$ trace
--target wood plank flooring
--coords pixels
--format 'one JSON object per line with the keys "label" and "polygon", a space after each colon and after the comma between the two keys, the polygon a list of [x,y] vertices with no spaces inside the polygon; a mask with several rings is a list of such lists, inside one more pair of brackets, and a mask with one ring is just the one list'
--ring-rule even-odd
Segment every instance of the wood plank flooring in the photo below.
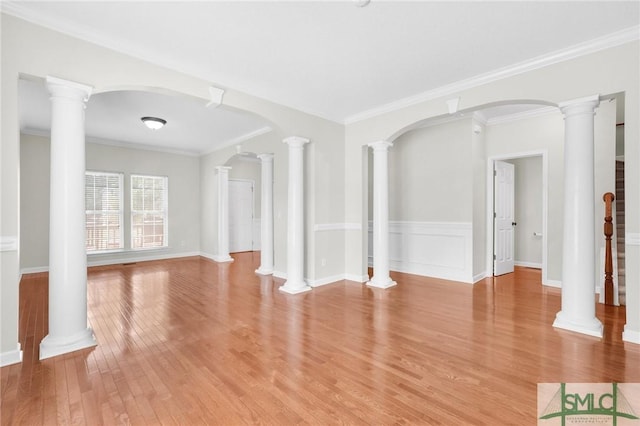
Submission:
{"label": "wood plank flooring", "polygon": [[523,425],[536,423],[537,382],[640,382],[640,346],[620,341],[625,309],[597,305],[597,314],[605,326],[605,338],[598,339],[553,329],[551,325],[560,305],[560,291],[541,287],[539,271],[520,268],[513,274],[472,285],[395,273],[396,287],[379,291],[345,280],[294,296],[278,292],[282,280],[254,275],[260,253],[240,253],[232,264],[217,264],[203,258],[194,258],[90,269],[88,287],[88,317],[100,345],[39,362],[38,344],[47,331],[47,274],[24,276],[20,290],[20,341],[24,350],[24,363],[1,368],[1,424],[12,424],[134,424],[229,425],[252,424],[298,425],[363,424]]}

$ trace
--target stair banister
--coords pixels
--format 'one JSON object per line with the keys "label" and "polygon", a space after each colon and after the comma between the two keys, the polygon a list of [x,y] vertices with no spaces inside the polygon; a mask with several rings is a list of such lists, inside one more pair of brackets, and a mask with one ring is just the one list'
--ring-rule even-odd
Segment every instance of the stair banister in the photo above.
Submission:
{"label": "stair banister", "polygon": [[613,278],[612,240],[613,230],[612,204],[615,199],[614,193],[608,192],[603,195],[603,199],[605,203],[604,233],[605,237],[605,278],[604,282],[605,304],[610,305],[614,305],[614,297],[613,293],[614,289]]}

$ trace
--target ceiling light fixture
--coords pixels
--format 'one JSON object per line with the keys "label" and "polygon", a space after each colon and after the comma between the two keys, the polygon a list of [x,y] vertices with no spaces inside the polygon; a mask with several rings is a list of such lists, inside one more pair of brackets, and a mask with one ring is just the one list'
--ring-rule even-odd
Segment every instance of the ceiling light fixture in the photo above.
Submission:
{"label": "ceiling light fixture", "polygon": [[166,120],[160,118],[154,117],[142,117],[141,120],[148,128],[153,130],[157,130],[161,128],[167,123]]}

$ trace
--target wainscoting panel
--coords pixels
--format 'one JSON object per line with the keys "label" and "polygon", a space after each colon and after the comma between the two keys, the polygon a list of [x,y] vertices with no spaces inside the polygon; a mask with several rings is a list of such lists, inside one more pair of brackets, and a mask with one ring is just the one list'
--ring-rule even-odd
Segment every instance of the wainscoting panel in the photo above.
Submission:
{"label": "wainscoting panel", "polygon": [[[472,250],[473,244],[471,223],[415,222],[390,221],[389,227],[390,233],[389,240],[390,270],[470,283],[473,282],[472,267],[473,263]],[[369,222],[369,266],[373,265],[373,237],[372,222]]]}

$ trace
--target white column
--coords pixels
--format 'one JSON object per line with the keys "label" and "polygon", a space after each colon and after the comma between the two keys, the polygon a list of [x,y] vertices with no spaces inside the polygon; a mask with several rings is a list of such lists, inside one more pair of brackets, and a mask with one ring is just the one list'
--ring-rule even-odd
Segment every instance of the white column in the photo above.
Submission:
{"label": "white column", "polygon": [[229,213],[228,174],[231,167],[223,166],[216,167],[218,177],[217,181],[218,199],[218,252],[214,259],[217,262],[233,262],[234,259],[229,255]]}
{"label": "white column", "polygon": [[565,123],[564,166],[564,205],[562,299],[561,310],[557,315],[553,326],[559,328],[594,336],[603,337],[603,328],[601,323],[595,316],[595,255],[594,214],[594,121],[595,109],[599,104],[599,96],[595,96],[562,103],[559,106],[564,115]]}
{"label": "white column", "polygon": [[373,157],[374,162],[373,167],[373,243],[373,276],[367,284],[368,286],[382,288],[388,288],[396,285],[396,282],[391,279],[389,275],[389,217],[388,189],[389,185],[388,178],[388,149],[394,145],[390,142],[386,141],[379,141],[367,145],[373,149]]}
{"label": "white column", "polygon": [[273,273],[274,260],[273,259],[273,165],[274,154],[262,154],[257,156],[261,161],[261,264],[256,273],[264,275],[269,275]]}
{"label": "white column", "polygon": [[84,125],[85,115],[85,104],[91,93],[92,87],[52,77],[47,77],[46,83],[51,96],[50,188],[49,282],[49,326],[48,335],[40,342],[40,360],[97,345],[92,329],[88,326],[87,309],[87,271],[85,217],[85,133]]}
{"label": "white column", "polygon": [[288,207],[287,252],[287,281],[278,290],[288,293],[295,294],[311,290],[304,280],[304,214],[304,189],[303,185],[304,175],[304,145],[310,141],[305,138],[293,136],[285,139],[283,142],[289,145]]}

